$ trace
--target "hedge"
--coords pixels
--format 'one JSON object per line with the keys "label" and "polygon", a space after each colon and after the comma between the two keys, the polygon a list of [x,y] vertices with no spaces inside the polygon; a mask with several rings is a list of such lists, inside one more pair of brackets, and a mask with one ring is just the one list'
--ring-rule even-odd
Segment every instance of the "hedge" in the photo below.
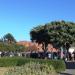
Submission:
{"label": "hedge", "polygon": [[34,62],[29,62],[31,63],[26,63],[25,65],[18,67],[10,68],[7,72],[6,71],[4,75],[58,75],[58,72],[57,74],[53,66],[50,65],[49,67],[47,64],[42,64]]}
{"label": "hedge", "polygon": [[66,67],[65,64],[66,63],[62,60],[55,60],[41,59],[34,59],[30,58],[18,57],[11,57],[13,58],[7,57],[2,57],[4,58],[0,58],[0,67],[6,67],[19,66],[23,65],[29,62],[39,62],[40,64],[44,63],[42,64],[52,65],[55,69],[57,72],[64,71]]}

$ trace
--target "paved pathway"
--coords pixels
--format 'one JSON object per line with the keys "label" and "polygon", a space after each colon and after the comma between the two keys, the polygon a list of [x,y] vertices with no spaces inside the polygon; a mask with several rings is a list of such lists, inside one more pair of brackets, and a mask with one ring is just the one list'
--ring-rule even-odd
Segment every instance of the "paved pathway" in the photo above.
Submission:
{"label": "paved pathway", "polygon": [[66,69],[64,72],[60,73],[60,75],[75,75],[75,69]]}
{"label": "paved pathway", "polygon": [[75,62],[70,61],[72,62],[68,61],[64,63],[66,63],[66,70],[63,72],[59,74],[61,75],[75,75]]}

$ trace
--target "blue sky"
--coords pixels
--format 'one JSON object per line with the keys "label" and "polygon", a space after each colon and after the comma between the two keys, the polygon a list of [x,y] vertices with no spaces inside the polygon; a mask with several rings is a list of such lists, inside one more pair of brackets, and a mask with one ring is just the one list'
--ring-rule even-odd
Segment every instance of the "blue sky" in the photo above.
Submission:
{"label": "blue sky", "polygon": [[29,33],[32,28],[38,26],[38,25],[47,23],[53,21],[58,20],[62,20],[71,21],[75,22],[75,0],[0,0],[0,37],[1,37],[7,33],[11,33],[16,39],[18,41],[24,40],[28,40],[29,42],[30,38],[30,34]]}

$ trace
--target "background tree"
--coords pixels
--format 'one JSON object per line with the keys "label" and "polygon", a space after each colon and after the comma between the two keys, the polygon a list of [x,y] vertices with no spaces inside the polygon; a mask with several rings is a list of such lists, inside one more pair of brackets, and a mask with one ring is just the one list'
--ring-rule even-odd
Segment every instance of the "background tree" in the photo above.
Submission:
{"label": "background tree", "polygon": [[36,40],[36,42],[41,43],[39,42],[44,43],[45,47],[45,50],[48,44],[49,43],[53,44],[53,46],[60,48],[61,47],[66,48],[68,51],[68,49],[73,42],[75,42],[75,37],[74,39],[75,35],[75,23],[71,22],[59,21],[53,21],[55,22],[51,22],[44,25],[38,26],[34,28],[30,31],[31,40],[33,41]]}
{"label": "background tree", "polygon": [[22,52],[26,51],[26,47],[22,45],[14,44],[15,50],[19,52]]}
{"label": "background tree", "polygon": [[0,51],[12,51],[17,52],[15,51],[20,52],[26,51],[26,47],[21,45],[13,44],[0,43]]}
{"label": "background tree", "polygon": [[6,35],[5,34],[3,38],[4,42],[11,43],[16,43],[16,41],[12,34],[8,33]]}

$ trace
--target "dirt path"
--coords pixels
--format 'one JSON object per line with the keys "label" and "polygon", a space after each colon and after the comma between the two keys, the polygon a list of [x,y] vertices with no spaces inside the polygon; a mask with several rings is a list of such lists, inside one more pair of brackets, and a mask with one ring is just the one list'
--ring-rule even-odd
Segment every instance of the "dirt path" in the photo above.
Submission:
{"label": "dirt path", "polygon": [[0,75],[4,75],[4,74],[8,69],[9,68],[1,67],[0,68]]}

